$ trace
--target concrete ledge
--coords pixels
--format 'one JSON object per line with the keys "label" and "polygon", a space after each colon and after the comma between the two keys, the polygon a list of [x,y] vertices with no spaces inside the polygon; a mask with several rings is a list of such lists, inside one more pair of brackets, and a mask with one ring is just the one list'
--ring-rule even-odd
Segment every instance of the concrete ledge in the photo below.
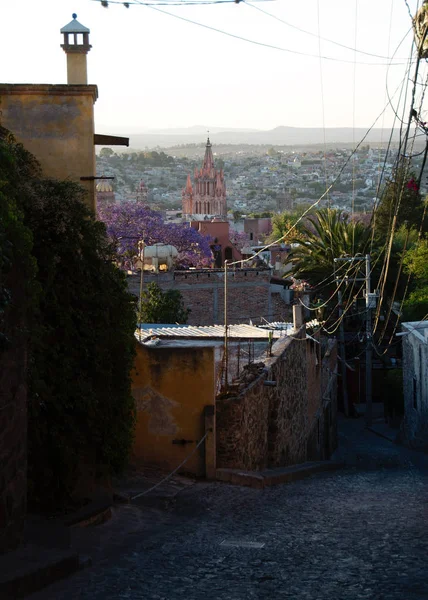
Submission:
{"label": "concrete ledge", "polygon": [[221,481],[237,485],[247,486],[259,489],[263,489],[265,487],[264,480],[263,476],[257,472],[253,472],[237,470],[233,469],[216,469],[216,477],[217,481]]}
{"label": "concrete ledge", "polygon": [[76,512],[65,517],[62,522],[65,526],[72,527],[82,527],[101,524],[105,522],[111,518],[112,514],[111,508],[112,502],[111,498],[109,496],[105,497],[96,498]]}
{"label": "concrete ledge", "polygon": [[22,598],[74,573],[81,567],[78,555],[71,551],[55,551],[55,559],[51,551],[42,552],[40,548],[27,547],[0,558],[1,571],[0,580],[0,598],[5,600]]}
{"label": "concrete ledge", "polygon": [[332,461],[320,461],[316,462],[308,462],[287,467],[268,469],[262,471],[254,472],[235,469],[217,469],[216,474],[216,480],[232,484],[252,487],[256,489],[262,489],[270,486],[293,482],[313,475],[322,472],[332,470],[336,470],[345,466],[344,462]]}

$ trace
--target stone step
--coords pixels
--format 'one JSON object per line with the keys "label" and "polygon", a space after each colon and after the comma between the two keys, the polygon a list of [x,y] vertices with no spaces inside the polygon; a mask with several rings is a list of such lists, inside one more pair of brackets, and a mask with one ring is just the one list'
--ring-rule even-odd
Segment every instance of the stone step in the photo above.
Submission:
{"label": "stone step", "polygon": [[81,568],[78,554],[70,550],[52,549],[43,548],[30,544],[25,547],[0,557],[0,599],[5,600],[22,598],[74,573]]}
{"label": "stone step", "polygon": [[342,468],[345,466],[343,462],[335,461],[314,461],[286,467],[267,469],[260,471],[249,471],[234,469],[221,468],[216,470],[216,479],[222,482],[262,489],[274,485],[289,483],[308,477],[321,472]]}

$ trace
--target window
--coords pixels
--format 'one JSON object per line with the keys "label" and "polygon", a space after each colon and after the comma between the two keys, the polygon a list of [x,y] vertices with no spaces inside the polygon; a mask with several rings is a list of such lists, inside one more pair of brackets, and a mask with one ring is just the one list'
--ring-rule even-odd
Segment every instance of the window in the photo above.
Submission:
{"label": "window", "polygon": [[250,232],[249,236],[250,234],[250,239],[252,242],[253,238],[253,232]]}
{"label": "window", "polygon": [[417,380],[416,376],[413,376],[413,407],[416,411],[417,409]]}

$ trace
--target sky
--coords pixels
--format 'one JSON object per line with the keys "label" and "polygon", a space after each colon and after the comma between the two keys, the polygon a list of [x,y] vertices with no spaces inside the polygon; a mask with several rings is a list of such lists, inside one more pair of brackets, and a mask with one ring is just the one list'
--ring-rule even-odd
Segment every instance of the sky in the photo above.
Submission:
{"label": "sky", "polygon": [[[393,97],[391,103],[398,114],[405,114],[404,91],[399,101],[401,82],[406,80],[412,49],[411,21],[405,0],[282,0],[220,3],[202,6],[149,6],[110,4],[106,10],[95,0],[18,0],[0,3],[1,34],[0,39],[0,83],[66,83],[66,57],[60,46],[62,42],[60,30],[77,13],[78,21],[90,29],[91,50],[88,55],[88,83],[98,84],[99,96],[95,106],[96,132],[124,135],[152,130],[203,125],[207,127],[270,129],[281,125],[299,127],[370,127],[387,104],[387,109],[376,125],[387,128],[393,123],[393,111],[388,102],[388,94]],[[189,19],[244,38],[288,50],[284,51],[250,43],[176,18]],[[413,15],[418,8],[418,0],[407,0]],[[425,60],[420,69],[420,82],[424,80],[427,70]],[[322,39],[318,35],[357,50],[347,49]],[[372,57],[362,52],[395,59]],[[309,35],[295,28],[307,30],[314,35]],[[281,22],[261,10],[287,22]],[[334,60],[320,59],[320,55]]]}

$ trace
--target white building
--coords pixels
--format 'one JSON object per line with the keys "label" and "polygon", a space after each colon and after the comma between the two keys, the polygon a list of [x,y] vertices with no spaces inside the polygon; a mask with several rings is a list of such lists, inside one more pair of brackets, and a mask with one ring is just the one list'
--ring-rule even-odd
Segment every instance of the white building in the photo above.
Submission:
{"label": "white building", "polygon": [[402,324],[403,338],[403,375],[404,397],[404,417],[402,427],[405,442],[412,447],[428,447],[428,321],[421,322],[406,322]]}

